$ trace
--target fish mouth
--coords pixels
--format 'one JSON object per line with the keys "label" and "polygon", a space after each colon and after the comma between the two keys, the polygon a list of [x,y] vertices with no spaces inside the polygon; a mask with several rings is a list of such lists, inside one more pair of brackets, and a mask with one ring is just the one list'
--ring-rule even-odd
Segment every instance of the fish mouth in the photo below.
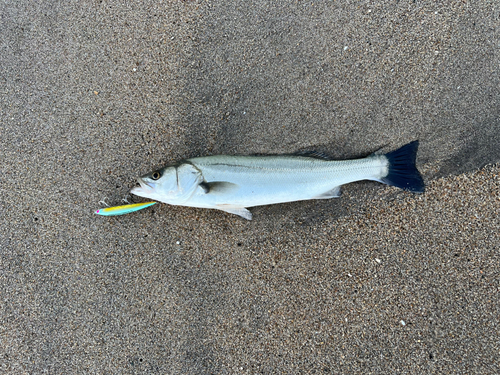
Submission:
{"label": "fish mouth", "polygon": [[138,187],[137,185],[133,188],[132,188],[130,192],[135,195],[141,196],[143,197],[147,197],[147,195],[153,193],[154,191],[154,187],[145,182],[140,178],[137,181]]}

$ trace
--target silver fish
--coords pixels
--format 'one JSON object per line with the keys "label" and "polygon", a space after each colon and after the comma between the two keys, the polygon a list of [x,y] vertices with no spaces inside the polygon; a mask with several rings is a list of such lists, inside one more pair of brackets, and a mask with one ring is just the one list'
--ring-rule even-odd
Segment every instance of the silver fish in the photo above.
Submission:
{"label": "silver fish", "polygon": [[414,141],[392,152],[385,154],[376,154],[360,159],[336,161],[325,158],[316,153],[272,156],[230,156],[226,155],[192,158],[147,174],[138,179],[139,185],[131,190],[132,194],[174,205],[215,209],[238,215],[248,220],[252,220],[252,213],[245,208],[256,206],[312,199],[326,199],[340,196],[340,186],[351,182],[363,180],[373,180],[417,193],[424,192],[424,182],[415,165],[418,141]]}

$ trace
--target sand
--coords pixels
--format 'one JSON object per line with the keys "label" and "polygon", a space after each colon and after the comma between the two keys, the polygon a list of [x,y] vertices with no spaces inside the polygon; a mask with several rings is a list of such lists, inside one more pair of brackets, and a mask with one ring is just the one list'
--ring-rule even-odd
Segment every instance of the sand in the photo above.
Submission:
{"label": "sand", "polygon": [[[0,5],[2,39],[0,45],[0,372],[8,374],[97,374],[414,373],[499,373],[499,270],[500,53],[499,9],[495,2],[346,2],[144,1],[140,3],[7,1]],[[340,159],[362,156],[381,148],[387,152],[415,139],[420,139],[418,165],[428,185],[425,194],[415,195],[369,181],[344,186],[342,198],[252,208],[253,222],[223,212],[161,205],[129,215],[107,218],[92,214],[104,201],[111,205],[122,204],[137,176],[182,158],[218,154],[286,153],[298,150],[320,150]]]}

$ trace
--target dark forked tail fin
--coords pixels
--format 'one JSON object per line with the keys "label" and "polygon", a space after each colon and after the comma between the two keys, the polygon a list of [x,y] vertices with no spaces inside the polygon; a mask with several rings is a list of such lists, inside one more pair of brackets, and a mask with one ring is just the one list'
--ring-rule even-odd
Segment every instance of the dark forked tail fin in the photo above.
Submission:
{"label": "dark forked tail fin", "polygon": [[425,189],[425,185],[422,177],[416,167],[415,163],[419,142],[417,141],[413,141],[392,152],[386,154],[389,164],[389,170],[387,176],[381,179],[383,183],[416,193],[423,193]]}

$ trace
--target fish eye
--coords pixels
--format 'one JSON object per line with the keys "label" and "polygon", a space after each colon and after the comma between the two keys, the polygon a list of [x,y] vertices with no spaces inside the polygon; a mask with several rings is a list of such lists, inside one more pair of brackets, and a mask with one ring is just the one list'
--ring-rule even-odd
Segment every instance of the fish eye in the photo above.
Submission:
{"label": "fish eye", "polygon": [[156,171],[152,173],[151,178],[154,180],[158,180],[161,176],[160,172]]}

